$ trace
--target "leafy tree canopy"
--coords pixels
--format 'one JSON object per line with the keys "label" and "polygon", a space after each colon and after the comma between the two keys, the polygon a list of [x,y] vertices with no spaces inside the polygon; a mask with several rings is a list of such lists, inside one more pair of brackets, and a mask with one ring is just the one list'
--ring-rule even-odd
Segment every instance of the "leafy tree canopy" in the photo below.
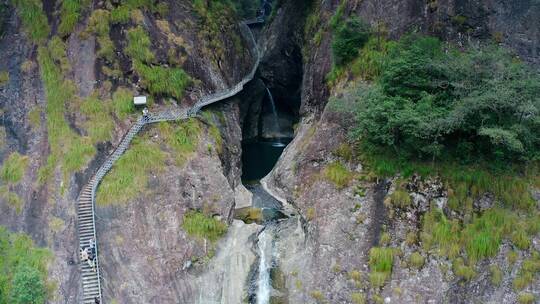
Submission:
{"label": "leafy tree canopy", "polygon": [[540,156],[540,75],[526,66],[502,48],[495,46],[472,46],[464,51],[457,50],[442,43],[436,38],[414,35],[409,35],[392,45],[385,58],[380,75],[373,85],[363,87],[358,94],[359,103],[356,109],[358,121],[354,134],[357,138],[364,138],[370,145],[392,148],[403,157],[436,158],[448,154],[465,161],[481,158],[488,160],[506,160],[519,161],[538,160]]}

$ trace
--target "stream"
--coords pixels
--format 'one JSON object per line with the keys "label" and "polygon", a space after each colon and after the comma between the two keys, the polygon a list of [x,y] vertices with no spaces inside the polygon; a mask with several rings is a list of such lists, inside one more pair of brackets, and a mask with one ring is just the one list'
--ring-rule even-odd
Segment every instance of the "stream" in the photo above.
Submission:
{"label": "stream", "polygon": [[[282,213],[283,205],[265,190],[259,181],[271,172],[286,146],[291,142],[292,138],[275,137],[270,139],[259,136],[242,142],[242,181],[245,186],[252,194],[252,209],[260,210],[260,217],[257,222],[263,226],[254,243],[257,257],[256,264],[252,266],[252,274],[249,286],[249,304],[269,304],[274,292],[271,275],[276,263],[276,252],[275,245],[276,231],[279,227],[280,221],[289,218]],[[266,87],[267,99],[272,119],[266,120],[274,124],[269,128],[279,135],[282,130],[279,124],[279,113],[270,90]]]}

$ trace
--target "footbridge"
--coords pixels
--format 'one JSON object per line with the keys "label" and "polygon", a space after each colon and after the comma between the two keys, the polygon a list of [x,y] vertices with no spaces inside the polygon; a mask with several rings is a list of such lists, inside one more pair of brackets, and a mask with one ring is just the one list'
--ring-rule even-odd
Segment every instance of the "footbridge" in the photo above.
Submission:
{"label": "footbridge", "polygon": [[115,163],[124,153],[128,149],[130,144],[133,139],[141,130],[145,125],[165,121],[175,121],[187,119],[196,116],[201,109],[206,106],[223,100],[233,96],[240,92],[248,82],[252,80],[259,65],[261,55],[254,37],[248,25],[252,24],[249,19],[248,22],[241,22],[240,27],[241,33],[244,38],[250,45],[250,49],[252,56],[255,60],[249,73],[241,81],[231,88],[212,94],[202,97],[190,109],[178,109],[156,113],[152,113],[146,116],[140,116],[125,135],[119,144],[112,153],[108,157],[90,180],[83,188],[79,196],[77,209],[78,215],[78,230],[79,248],[83,248],[89,246],[95,239],[95,266],[91,267],[87,262],[81,262],[81,274],[83,293],[80,302],[84,304],[91,304],[102,303],[101,275],[99,261],[99,244],[96,232],[95,208],[96,204],[96,193],[101,181],[111,169]]}

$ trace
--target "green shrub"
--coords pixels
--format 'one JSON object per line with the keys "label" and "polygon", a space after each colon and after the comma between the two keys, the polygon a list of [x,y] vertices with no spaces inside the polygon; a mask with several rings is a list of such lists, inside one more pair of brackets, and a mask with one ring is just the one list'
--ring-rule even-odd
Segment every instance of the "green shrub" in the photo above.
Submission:
{"label": "green shrub", "polygon": [[[505,160],[522,161],[537,159],[540,148],[540,136],[535,122],[538,118],[540,78],[537,72],[532,71],[501,48],[496,47],[470,48],[464,52],[445,49],[440,41],[435,38],[412,35],[404,38],[390,49],[385,59],[383,72],[374,85],[358,89],[357,126],[353,136],[363,139],[368,144],[399,152],[398,157],[409,159],[455,158],[469,163],[476,159],[487,159],[503,165]],[[525,114],[524,109],[530,109],[532,114]]]}
{"label": "green shrub", "polygon": [[183,215],[185,216],[181,227],[190,235],[198,238],[207,239],[213,242],[218,240],[222,236],[226,233],[227,227],[225,223],[210,216],[205,215],[198,211],[190,211]]}
{"label": "green shrub", "polygon": [[46,293],[45,289],[47,274],[47,266],[53,255],[47,249],[35,247],[34,243],[30,237],[24,234],[17,234],[8,232],[4,227],[0,226],[0,303],[17,303],[21,304],[34,303],[45,303],[46,299]]}
{"label": "green shrub", "polygon": [[41,303],[45,303],[46,295],[45,287],[40,272],[36,269],[27,265],[21,264],[23,265],[18,266],[13,277],[10,293],[10,303],[18,304]]}
{"label": "green shrub", "polygon": [[22,155],[17,152],[13,152],[5,159],[3,164],[0,170],[0,178],[4,183],[11,184],[15,184],[19,182],[22,178],[26,170],[28,163],[28,157]]}
{"label": "green shrub", "polygon": [[522,264],[521,268],[518,274],[515,278],[513,282],[513,286],[515,290],[521,290],[525,288],[535,281],[535,277],[540,271],[540,252],[534,252],[530,258],[524,260]]}
{"label": "green shrub", "polygon": [[425,262],[425,258],[419,253],[417,252],[413,252],[409,257],[409,265],[414,268],[418,269],[422,268]]}
{"label": "green shrub", "polygon": [[370,33],[369,25],[357,17],[353,17],[341,22],[339,22],[334,33],[334,38],[332,42],[332,48],[334,63],[339,66],[342,66],[347,64],[357,57],[359,51],[369,39]]}
{"label": "green shrub", "polygon": [[473,262],[478,260],[496,255],[499,250],[499,247],[502,241],[502,238],[510,234],[513,224],[516,220],[513,214],[505,210],[499,209],[490,209],[480,216],[473,219],[472,223],[464,227],[462,236],[468,258]]}
{"label": "green shrub", "polygon": [[344,188],[349,185],[350,181],[354,178],[354,174],[350,171],[342,164],[339,162],[333,162],[325,168],[323,173],[325,178],[334,183],[337,188],[340,189]]}
{"label": "green shrub", "polygon": [[459,254],[460,248],[460,227],[458,222],[454,220],[451,221],[446,218],[442,212],[436,209],[433,209],[424,215],[422,223],[422,232],[420,236],[425,251],[436,247],[438,255],[454,258]]}

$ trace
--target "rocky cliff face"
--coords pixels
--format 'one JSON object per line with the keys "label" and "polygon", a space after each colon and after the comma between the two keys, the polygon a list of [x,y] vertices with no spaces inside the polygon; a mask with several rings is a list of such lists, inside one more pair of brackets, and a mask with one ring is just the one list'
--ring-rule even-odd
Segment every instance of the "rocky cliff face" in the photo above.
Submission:
{"label": "rocky cliff face", "polygon": [[[39,180],[40,168],[45,167],[52,148],[48,128],[50,100],[46,96],[42,77],[43,67],[38,57],[38,47],[22,24],[19,11],[12,4],[2,5],[2,34],[0,38],[0,71],[9,77],[0,84],[0,158],[3,162],[16,151],[29,160],[19,183],[9,186],[10,193],[15,193],[20,199],[14,203],[5,196],[0,196],[0,225],[7,226],[10,230],[29,234],[37,244],[52,250],[48,281],[57,287],[50,299],[50,303],[76,303],[81,293],[76,224],[76,200],[80,190],[126,132],[137,114],[115,115],[103,113],[100,124],[111,124],[110,138],[95,142],[96,153],[79,169],[64,173],[59,166],[52,168],[52,178],[44,183]],[[178,298],[178,290],[174,288],[175,282],[181,279],[189,261],[208,256],[210,247],[187,236],[180,226],[183,214],[189,209],[204,209],[227,221],[234,203],[234,191],[240,180],[240,129],[238,125],[238,104],[219,108],[225,118],[220,124],[223,133],[217,135],[226,142],[220,152],[209,152],[208,145],[215,143],[216,134],[203,132],[194,157],[183,167],[175,166],[170,158],[163,174],[150,177],[146,194],[122,206],[98,209],[98,236],[102,237],[104,274],[108,277],[103,289],[106,297],[125,303],[161,303]],[[191,1],[167,1],[168,11],[159,13],[143,6],[121,23],[111,23],[105,35],[111,41],[112,52],[103,56],[104,37],[89,28],[96,10],[111,11],[122,3],[95,2],[84,8],[73,32],[63,36],[64,52],[60,76],[73,84],[74,93],[67,101],[62,115],[72,132],[83,139],[93,131],[85,125],[91,119],[79,106],[90,96],[96,96],[104,105],[114,103],[110,100],[118,87],[127,88],[128,99],[137,94],[149,94],[134,71],[132,59],[125,50],[128,46],[128,30],[141,26],[150,36],[149,50],[155,55],[153,66],[182,68],[193,80],[184,99],[173,101],[166,94],[154,96],[151,111],[190,104],[202,95],[232,86],[247,74],[253,63],[247,44],[240,35],[234,13],[222,11],[219,19],[210,21],[194,8]],[[61,4],[49,1],[43,4],[51,30],[50,37],[58,34]],[[152,129],[145,134],[160,135]],[[163,285],[164,280],[172,283],[167,287]],[[103,18],[98,21],[105,25],[107,20]]]}
{"label": "rocky cliff face", "polygon": [[[292,220],[280,227],[277,239],[279,254],[278,268],[285,273],[285,282],[279,290],[290,303],[428,303],[517,302],[519,294],[512,283],[520,272],[521,266],[539,247],[539,236],[531,237],[531,249],[520,252],[515,261],[507,262],[516,246],[504,241],[495,257],[479,264],[473,279],[466,282],[454,272],[456,267],[446,259],[430,254],[422,254],[422,268],[410,266],[411,254],[418,251],[421,245],[418,241],[408,240],[412,233],[420,234],[421,218],[431,203],[445,209],[447,197],[446,188],[439,181],[419,178],[410,182],[414,186],[408,187],[414,206],[401,217],[385,204],[400,183],[396,180],[375,179],[359,160],[344,151],[352,119],[351,113],[343,112],[327,102],[333,98],[352,101],[353,97],[346,96],[348,81],[329,90],[325,77],[332,67],[330,20],[341,2],[344,14],[360,16],[374,27],[394,38],[411,31],[420,31],[462,44],[472,41],[493,42],[507,46],[521,58],[535,66],[538,62],[539,25],[540,5],[532,0],[512,4],[495,1],[374,1],[313,1],[311,6],[303,7],[311,12],[307,21],[288,26],[284,36],[276,27],[286,19],[305,20],[297,14],[300,4],[294,0],[284,3],[265,34],[280,45],[302,41],[303,67],[301,122],[295,132],[295,139],[286,149],[274,169],[264,180],[269,192],[292,205],[301,215],[301,220]],[[398,250],[391,276],[381,289],[370,287],[370,248],[387,243]],[[349,174],[345,184],[332,182],[327,170],[337,163]],[[502,269],[501,283],[493,284],[493,268]],[[538,298],[538,275],[527,290]],[[484,211],[480,205],[493,203],[489,197],[475,203],[479,211]],[[308,22],[316,20],[315,25]]]}

